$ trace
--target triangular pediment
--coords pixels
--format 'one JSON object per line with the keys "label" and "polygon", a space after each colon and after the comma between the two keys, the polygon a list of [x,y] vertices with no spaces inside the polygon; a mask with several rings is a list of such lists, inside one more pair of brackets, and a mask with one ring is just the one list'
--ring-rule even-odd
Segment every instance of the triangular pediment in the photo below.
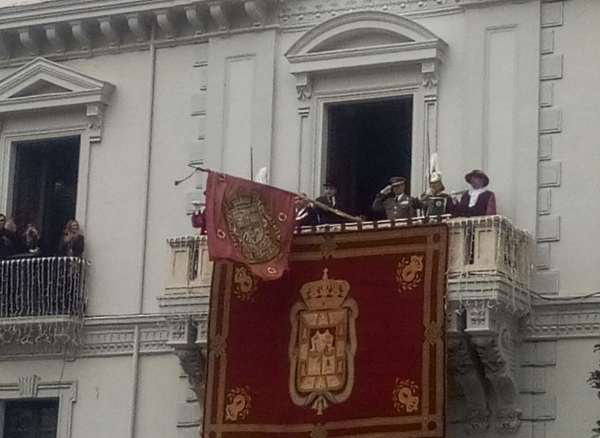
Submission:
{"label": "triangular pediment", "polygon": [[106,105],[115,87],[110,83],[89,76],[44,58],[37,58],[14,72],[0,81],[0,113],[47,108],[79,105],[98,104]]}
{"label": "triangular pediment", "polygon": [[16,98],[23,97],[36,96],[59,93],[67,93],[73,91],[69,89],[48,81],[41,79],[21,89],[14,94],[7,98]]}

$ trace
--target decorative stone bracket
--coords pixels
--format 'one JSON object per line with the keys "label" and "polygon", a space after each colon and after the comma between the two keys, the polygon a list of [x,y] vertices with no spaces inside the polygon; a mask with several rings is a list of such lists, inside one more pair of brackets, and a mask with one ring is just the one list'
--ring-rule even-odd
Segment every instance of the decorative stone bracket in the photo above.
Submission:
{"label": "decorative stone bracket", "polygon": [[460,291],[450,298],[449,307],[448,341],[449,369],[451,375],[463,389],[469,414],[465,425],[469,432],[481,433],[487,431],[492,424],[500,434],[513,434],[520,428],[522,412],[516,402],[518,390],[515,372],[518,360],[517,353],[520,337],[517,329],[521,319],[526,314],[527,308],[512,301],[506,301],[500,290],[493,290],[477,299],[460,300]]}
{"label": "decorative stone bracket", "polygon": [[186,375],[191,389],[201,401],[205,382],[206,354],[204,347],[206,336],[206,323],[201,322],[191,317],[186,318],[182,316],[177,317],[168,317],[169,327],[169,338],[168,345],[174,348],[174,352],[179,359],[181,368]]}
{"label": "decorative stone bracket", "polygon": [[89,104],[86,109],[86,114],[88,121],[88,127],[90,142],[93,143],[99,143],[102,138],[102,133],[103,121],[104,117],[105,105],[101,104]]}
{"label": "decorative stone bracket", "polygon": [[[438,80],[439,62],[433,61],[428,61],[421,64],[422,82],[422,86],[428,90],[428,94],[435,94],[435,90],[438,84]],[[305,102],[311,98],[313,93],[313,74],[307,73],[294,73],[296,84],[297,97],[299,101]]]}
{"label": "decorative stone bracket", "polygon": [[295,74],[296,82],[297,98],[301,101],[305,101],[311,98],[312,94],[312,79],[310,75],[306,74]]}

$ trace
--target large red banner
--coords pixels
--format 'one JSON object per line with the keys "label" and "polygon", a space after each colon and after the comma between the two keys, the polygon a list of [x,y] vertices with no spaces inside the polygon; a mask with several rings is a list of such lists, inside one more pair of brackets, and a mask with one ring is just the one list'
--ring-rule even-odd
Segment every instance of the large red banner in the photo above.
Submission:
{"label": "large red banner", "polygon": [[444,341],[446,269],[448,235],[445,224],[351,232],[303,235],[295,237],[290,258],[290,270],[277,281],[259,281],[244,265],[222,262],[215,265],[211,298],[207,387],[203,433],[206,438],[253,438],[284,437],[294,438],[361,437],[442,437],[444,429],[445,345]]}

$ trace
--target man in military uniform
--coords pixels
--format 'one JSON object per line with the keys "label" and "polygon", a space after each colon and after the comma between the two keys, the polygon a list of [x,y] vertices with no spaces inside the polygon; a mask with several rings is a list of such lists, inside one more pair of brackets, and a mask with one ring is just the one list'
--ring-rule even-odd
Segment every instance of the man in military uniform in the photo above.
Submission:
{"label": "man in military uniform", "polygon": [[417,199],[411,197],[405,193],[407,184],[407,180],[402,177],[391,177],[390,184],[380,191],[377,195],[373,203],[372,208],[375,212],[385,212],[387,219],[405,219],[414,217],[419,203]]}
{"label": "man in military uniform", "polygon": [[430,173],[429,188],[421,195],[420,206],[423,215],[429,217],[429,216],[452,215],[455,209],[454,201],[451,195],[445,193],[445,187],[442,181],[442,176],[439,171]]}

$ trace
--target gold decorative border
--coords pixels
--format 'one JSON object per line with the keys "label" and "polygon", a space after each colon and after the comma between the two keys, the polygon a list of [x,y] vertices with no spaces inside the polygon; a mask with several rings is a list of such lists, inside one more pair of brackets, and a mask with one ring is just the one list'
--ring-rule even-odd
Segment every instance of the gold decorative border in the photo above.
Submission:
{"label": "gold decorative border", "polygon": [[[448,229],[444,224],[411,227],[391,228],[369,231],[328,234],[336,242],[325,255],[320,247],[324,241],[324,234],[296,236],[290,260],[296,261],[345,258],[376,255],[405,254],[418,252],[425,253],[423,324],[424,333],[433,326],[443,327],[445,320],[444,304],[446,283]],[[421,403],[421,415],[332,421],[320,426],[324,430],[348,430],[349,434],[336,436],[338,438],[390,438],[443,437],[444,429],[445,365],[445,340],[443,336],[435,337],[424,335],[422,360]],[[227,360],[226,353],[209,349],[206,392],[204,424],[203,431],[205,438],[222,438],[223,433],[305,434],[309,438],[317,424],[227,424],[223,422]],[[220,291],[224,280],[225,288],[220,294],[211,293],[211,315],[209,323],[209,341],[220,340],[226,343],[229,327],[229,313],[232,291],[233,264],[216,262],[214,267],[212,291]],[[383,432],[357,434],[351,429],[384,426],[403,426],[420,425],[420,430],[398,430]],[[429,387],[431,364],[431,351],[435,352],[435,372],[436,391],[432,407]],[[432,309],[431,299],[433,264],[436,255],[438,259],[437,265],[435,309]],[[347,243],[373,242],[368,247],[346,248]],[[424,241],[398,246],[397,240],[410,240],[421,237]],[[215,381],[218,381],[216,413],[213,407]],[[431,237],[437,232],[440,237],[436,242]],[[311,248],[306,251],[293,251],[301,248]],[[428,428],[433,422],[434,428]]]}

